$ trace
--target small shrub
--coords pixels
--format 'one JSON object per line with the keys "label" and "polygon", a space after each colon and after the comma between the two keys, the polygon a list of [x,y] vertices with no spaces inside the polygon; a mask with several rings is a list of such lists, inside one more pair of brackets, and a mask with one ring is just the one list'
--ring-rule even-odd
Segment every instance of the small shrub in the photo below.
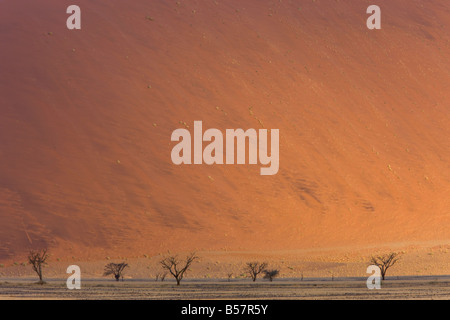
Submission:
{"label": "small shrub", "polygon": [[273,270],[264,270],[264,279],[267,279],[271,281],[269,282],[272,282],[274,278],[278,276],[279,274],[279,270],[275,269],[271,269]]}

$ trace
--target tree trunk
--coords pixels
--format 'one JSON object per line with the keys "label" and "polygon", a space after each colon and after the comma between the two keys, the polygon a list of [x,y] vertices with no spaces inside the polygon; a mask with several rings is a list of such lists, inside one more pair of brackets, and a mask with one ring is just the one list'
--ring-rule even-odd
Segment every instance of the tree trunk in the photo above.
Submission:
{"label": "tree trunk", "polygon": [[39,264],[39,271],[38,275],[39,275],[40,282],[43,282],[42,275],[42,271],[41,264]]}

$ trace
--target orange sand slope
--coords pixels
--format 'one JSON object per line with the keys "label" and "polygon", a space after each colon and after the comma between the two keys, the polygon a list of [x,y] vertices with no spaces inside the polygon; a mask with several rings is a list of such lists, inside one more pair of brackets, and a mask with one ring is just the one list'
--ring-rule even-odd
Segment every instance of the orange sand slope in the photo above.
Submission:
{"label": "orange sand slope", "polygon": [[[382,10],[382,30],[368,30],[366,25],[368,1],[299,1],[231,0],[201,1],[97,1],[81,0],[82,30],[66,29],[66,8],[73,2],[56,0],[0,1],[0,247],[0,260],[9,261],[25,254],[30,248],[49,247],[56,256],[80,256],[91,261],[113,254],[135,255],[187,250],[292,250],[341,247],[365,248],[381,245],[429,242],[450,243],[450,2],[446,0],[377,0]],[[173,130],[187,126],[192,130],[194,120],[202,120],[204,128],[280,129],[280,170],[276,176],[260,176],[260,165],[174,166],[169,155],[175,143],[169,141]]]}

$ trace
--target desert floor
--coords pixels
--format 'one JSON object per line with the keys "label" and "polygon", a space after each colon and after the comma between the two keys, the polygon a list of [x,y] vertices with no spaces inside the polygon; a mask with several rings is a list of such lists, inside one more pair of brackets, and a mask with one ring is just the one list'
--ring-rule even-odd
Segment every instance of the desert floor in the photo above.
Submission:
{"label": "desert floor", "polygon": [[[163,273],[160,262],[165,256],[176,255],[182,260],[188,253],[169,253],[151,256],[132,257],[114,256],[98,261],[86,261],[75,256],[69,259],[63,259],[53,255],[44,269],[44,279],[48,283],[42,286],[36,284],[37,278],[29,264],[22,260],[0,265],[0,299],[284,299],[450,299],[450,267],[449,244],[439,245],[434,243],[427,244],[359,250],[327,250],[251,252],[197,252],[198,258],[193,264],[183,280],[181,286],[177,287],[172,277],[167,274],[164,282],[154,280]],[[381,290],[368,290],[366,286],[367,268],[371,256],[385,253],[391,251],[400,252],[400,260],[388,270],[387,279],[382,285]],[[245,263],[251,261],[264,261],[268,263],[268,269],[280,269],[280,276],[271,283],[260,276],[255,283],[251,282],[245,269]],[[112,277],[103,277],[104,267],[107,263],[124,261],[130,265],[124,272],[124,282],[115,282]],[[66,289],[67,269],[68,265],[78,265],[81,269],[82,290],[70,290]]]}
{"label": "desert floor", "polygon": [[184,281],[177,287],[174,281],[168,280],[161,282],[146,280],[127,280],[120,282],[102,279],[91,279],[82,281],[82,288],[78,290],[68,290],[64,279],[51,279],[44,285],[36,284],[33,279],[12,279],[0,282],[0,299],[89,299],[131,299],[194,299],[280,299],[337,300],[406,299],[450,299],[450,276],[424,276],[420,277],[404,277],[388,279],[383,282],[381,290],[368,290],[364,278],[317,279],[279,279],[272,282],[260,280],[254,283],[249,280],[222,280],[218,279],[200,280],[191,279]]}

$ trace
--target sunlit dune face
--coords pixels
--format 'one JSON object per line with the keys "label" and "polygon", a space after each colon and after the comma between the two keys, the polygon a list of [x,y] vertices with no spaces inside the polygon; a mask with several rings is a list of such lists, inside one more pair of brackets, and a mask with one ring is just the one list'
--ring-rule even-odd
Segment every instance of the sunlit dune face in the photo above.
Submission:
{"label": "sunlit dune face", "polygon": [[[220,1],[197,2],[133,1],[77,1],[82,16],[82,30],[67,30],[66,4],[57,1],[29,1],[0,1],[0,233],[0,259],[7,260],[23,254],[32,246],[50,247],[55,255],[76,255],[90,260],[106,256],[110,250],[122,255],[190,250],[228,250],[249,251],[376,246],[380,244],[444,240],[449,238],[450,82],[450,4],[446,1],[377,1],[382,10],[382,30],[367,30],[367,4],[353,1],[326,2]],[[170,155],[177,142],[170,139],[176,129],[185,129],[193,134],[194,121],[202,121],[205,128],[228,129],[279,129],[279,168],[275,175],[260,175],[261,164],[229,165],[175,165]]]}

